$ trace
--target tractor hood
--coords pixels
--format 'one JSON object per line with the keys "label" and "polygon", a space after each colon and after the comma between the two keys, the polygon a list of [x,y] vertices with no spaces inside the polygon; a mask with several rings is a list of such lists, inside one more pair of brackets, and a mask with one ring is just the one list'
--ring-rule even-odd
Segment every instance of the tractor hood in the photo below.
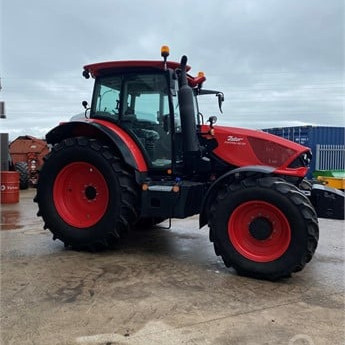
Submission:
{"label": "tractor hood", "polygon": [[[308,167],[311,157],[310,149],[301,145],[274,135],[266,133],[262,131],[230,127],[214,126],[214,137],[217,141],[218,145],[213,151],[215,155],[227,163],[239,167],[251,165],[257,165],[274,167],[276,173],[292,176],[304,177],[308,171]],[[210,127],[205,125],[201,129],[201,133],[207,133]],[[210,139],[210,134],[206,136]]]}

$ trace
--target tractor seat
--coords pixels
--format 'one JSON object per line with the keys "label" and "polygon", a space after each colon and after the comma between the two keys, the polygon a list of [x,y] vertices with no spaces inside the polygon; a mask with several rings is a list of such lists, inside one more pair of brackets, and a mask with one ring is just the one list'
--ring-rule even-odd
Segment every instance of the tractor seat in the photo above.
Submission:
{"label": "tractor seat", "polygon": [[160,139],[160,137],[157,131],[148,129],[134,129],[134,131],[140,139],[141,138],[150,141],[156,141]]}

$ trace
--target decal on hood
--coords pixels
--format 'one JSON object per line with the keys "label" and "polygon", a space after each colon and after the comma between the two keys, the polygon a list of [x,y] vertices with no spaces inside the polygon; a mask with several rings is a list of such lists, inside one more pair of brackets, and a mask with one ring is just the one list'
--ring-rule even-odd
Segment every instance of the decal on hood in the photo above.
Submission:
{"label": "decal on hood", "polygon": [[243,146],[246,145],[246,142],[244,142],[244,138],[242,137],[240,137],[229,135],[226,139],[224,143],[226,144],[241,145]]}

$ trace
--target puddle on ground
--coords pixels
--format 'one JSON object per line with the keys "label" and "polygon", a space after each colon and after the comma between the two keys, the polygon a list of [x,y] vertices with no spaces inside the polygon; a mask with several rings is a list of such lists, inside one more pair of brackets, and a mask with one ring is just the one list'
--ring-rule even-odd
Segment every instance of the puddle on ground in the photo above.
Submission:
{"label": "puddle on ground", "polygon": [[1,210],[1,219],[0,230],[12,230],[21,229],[25,226],[20,224],[20,220],[21,216],[20,212],[16,210]]}

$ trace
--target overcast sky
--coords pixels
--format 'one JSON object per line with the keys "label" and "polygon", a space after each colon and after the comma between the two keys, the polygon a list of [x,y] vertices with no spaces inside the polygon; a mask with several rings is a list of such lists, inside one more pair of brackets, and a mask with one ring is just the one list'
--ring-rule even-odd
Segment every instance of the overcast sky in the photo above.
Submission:
{"label": "overcast sky", "polygon": [[[225,92],[224,114],[218,116],[219,123],[234,126],[257,128],[304,125],[344,126],[344,0],[338,0],[184,0],[164,1],[142,0],[85,0],[81,1],[63,0],[1,0],[1,51],[0,72],[2,87],[0,99],[6,102],[7,119],[0,119],[0,131],[9,133],[11,138],[26,134],[42,137],[50,128],[82,111],[81,100],[90,100],[93,83],[91,79],[87,80],[81,76],[83,65],[101,61],[135,59],[160,59],[160,45],[169,44],[171,54],[169,59],[179,61],[182,54],[186,54],[192,67],[191,75],[203,70],[207,78],[204,88],[219,89]],[[202,111],[205,116],[218,115],[216,99],[213,95],[202,102]]]}

